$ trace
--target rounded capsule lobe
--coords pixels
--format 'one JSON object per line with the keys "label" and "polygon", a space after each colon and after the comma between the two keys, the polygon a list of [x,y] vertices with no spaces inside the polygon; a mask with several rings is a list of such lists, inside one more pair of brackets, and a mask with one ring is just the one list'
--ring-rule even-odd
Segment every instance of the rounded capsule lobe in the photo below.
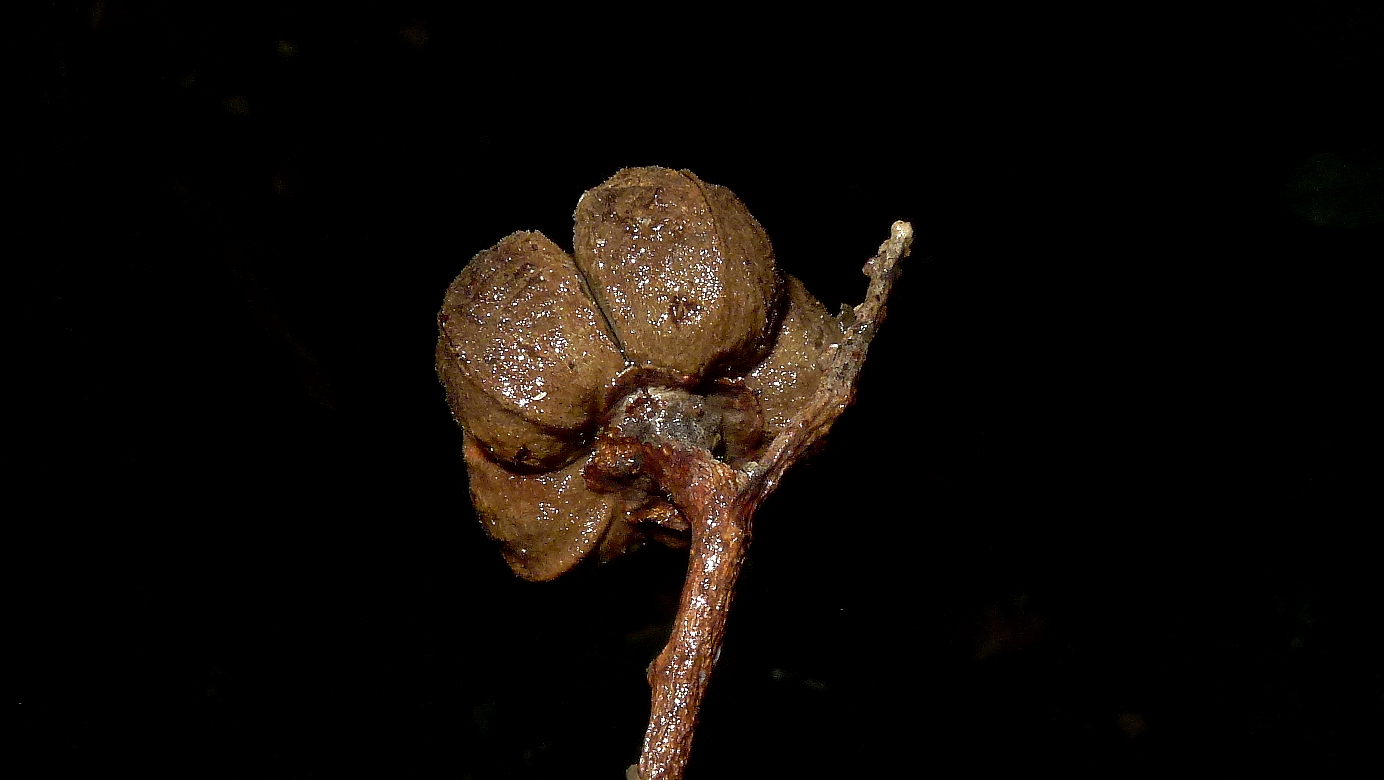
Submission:
{"label": "rounded capsule lobe", "polygon": [[661,168],[630,168],[620,172],[582,197],[575,214],[575,260],[628,358],[636,365],[662,366],[698,379],[747,369],[766,355],[771,330],[777,325],[782,283],[775,269],[772,248],[763,229],[734,194],[724,188],[706,184],[692,174]]}
{"label": "rounded capsule lobe", "polygon": [[581,440],[600,421],[605,385],[623,368],[624,360],[587,293],[571,257],[538,232],[518,232],[476,256],[448,288],[439,317],[438,368],[455,418],[499,460],[528,468],[549,469],[560,467],[580,455]]}
{"label": "rounded capsule lobe", "polygon": [[586,488],[582,472],[586,459],[579,460],[557,470],[536,474],[518,474],[491,460],[470,434],[465,434],[464,456],[468,465],[471,497],[480,519],[490,537],[501,542],[503,554],[511,569],[524,578],[536,581],[549,580],[567,571],[596,547],[614,517],[622,511],[620,497],[612,493],[594,493]]}
{"label": "rounded capsule lobe", "polygon": [[612,485],[592,491],[585,474],[590,458],[585,456],[563,467],[540,473],[518,473],[493,460],[472,435],[463,431],[463,451],[469,474],[469,495],[488,536],[500,543],[503,556],[515,574],[532,581],[546,581],[561,575],[591,555],[603,561],[613,559],[642,544],[653,522],[687,531],[686,521],[659,493]]}
{"label": "rounded capsule lobe", "polygon": [[790,419],[807,401],[817,389],[823,372],[835,354],[835,349],[845,338],[840,324],[796,277],[787,278],[788,306],[774,339],[772,353],[744,377],[744,385],[758,397],[763,417],[764,436],[770,439],[786,427]]}

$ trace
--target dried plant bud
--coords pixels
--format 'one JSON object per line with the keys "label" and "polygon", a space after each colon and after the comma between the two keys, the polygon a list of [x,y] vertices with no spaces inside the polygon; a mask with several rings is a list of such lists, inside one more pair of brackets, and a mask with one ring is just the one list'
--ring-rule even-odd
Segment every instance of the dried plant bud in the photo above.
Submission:
{"label": "dried plant bud", "polygon": [[618,430],[646,397],[670,410],[658,423],[686,434],[729,463],[753,458],[759,445],[779,429],[815,389],[831,349],[843,338],[840,326],[796,279],[779,276],[768,236],[733,193],[685,173],[662,168],[627,168],[581,197],[575,215],[575,260],[538,232],[517,232],[474,258],[449,287],[439,317],[438,369],[454,417],[464,430],[472,499],[490,535],[501,542],[506,559],[519,575],[536,581],[556,577],[596,550],[604,561],[638,544],[647,534],[663,539],[688,525],[658,489],[608,445],[592,463],[604,430]]}

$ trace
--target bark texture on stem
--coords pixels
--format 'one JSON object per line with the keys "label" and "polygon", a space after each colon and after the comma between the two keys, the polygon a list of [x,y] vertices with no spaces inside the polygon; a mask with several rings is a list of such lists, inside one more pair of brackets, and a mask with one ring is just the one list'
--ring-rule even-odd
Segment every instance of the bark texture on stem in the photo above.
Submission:
{"label": "bark texture on stem", "polygon": [[864,303],[841,313],[845,334],[812,396],[762,453],[759,460],[735,467],[717,460],[703,442],[688,436],[686,420],[708,414],[693,397],[647,393],[630,399],[617,425],[603,433],[587,471],[587,480],[617,480],[637,474],[655,481],[692,526],[692,543],[687,576],[670,640],[648,670],[654,698],[640,762],[626,771],[628,780],[680,780],[689,758],[694,728],[710,675],[719,656],[734,586],[747,552],[753,512],[778,485],[785,471],[816,444],[854,399],[855,387],[870,343],[884,317],[886,300],[896,279],[898,262],[909,253],[913,230],[907,222],[895,222],[888,238],[863,270],[871,278]]}
{"label": "bark texture on stem", "polygon": [[650,668],[649,677],[653,692],[653,703],[640,766],[648,780],[679,777],[689,754],[697,717],[713,667],[719,659],[727,616],[737,579],[747,552],[750,533],[751,508],[740,499],[742,480],[725,473],[734,470],[712,460],[687,469],[693,479],[669,490],[676,505],[689,508],[693,533],[688,572],[670,640]]}

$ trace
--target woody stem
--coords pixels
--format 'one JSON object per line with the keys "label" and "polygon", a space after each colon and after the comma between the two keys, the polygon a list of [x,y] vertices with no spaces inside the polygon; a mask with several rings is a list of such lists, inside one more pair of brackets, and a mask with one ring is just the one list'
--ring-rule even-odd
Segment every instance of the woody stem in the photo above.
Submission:
{"label": "woody stem", "polygon": [[726,619],[738,575],[745,559],[750,536],[750,507],[736,500],[741,482],[736,472],[706,455],[680,469],[657,470],[681,472],[677,476],[661,482],[692,525],[692,548],[680,605],[670,639],[648,671],[654,698],[638,769],[644,780],[676,780],[681,777],[689,757],[694,730],[710,674],[720,655]]}

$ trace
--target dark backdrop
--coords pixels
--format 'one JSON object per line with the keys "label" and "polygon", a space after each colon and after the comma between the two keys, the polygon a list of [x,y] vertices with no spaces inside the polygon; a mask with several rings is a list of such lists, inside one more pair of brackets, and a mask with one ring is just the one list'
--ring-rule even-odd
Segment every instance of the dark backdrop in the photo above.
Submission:
{"label": "dark backdrop", "polygon": [[16,458],[18,585],[22,741],[48,777],[86,776],[122,767],[150,777],[310,777],[617,778],[637,756],[649,699],[642,673],[668,630],[685,559],[655,550],[542,585],[514,579],[470,511],[457,435],[432,369],[435,317],[443,289],[473,254],[516,229],[538,229],[567,244],[577,196],[625,165],[680,166],[737,192],[771,234],[781,264],[832,307],[862,298],[860,266],[901,217],[918,235],[851,408],[818,456],[795,469],[762,512],[695,748],[690,778],[1164,771],[1196,765],[1331,768],[1376,734],[1360,710],[1379,707],[1379,673],[1364,640],[1380,609],[1364,534],[1377,520],[1349,498],[1363,479],[1363,375],[1378,349],[1365,339],[1365,266],[1379,263],[1381,161],[1363,73],[1378,71],[1376,12],[1233,20],[974,17],[945,11],[894,17],[793,12],[766,25],[718,8],[557,19],[517,5],[480,18],[447,2],[310,8],[296,4],[105,2],[50,4],[23,82],[14,286],[20,315]]}

